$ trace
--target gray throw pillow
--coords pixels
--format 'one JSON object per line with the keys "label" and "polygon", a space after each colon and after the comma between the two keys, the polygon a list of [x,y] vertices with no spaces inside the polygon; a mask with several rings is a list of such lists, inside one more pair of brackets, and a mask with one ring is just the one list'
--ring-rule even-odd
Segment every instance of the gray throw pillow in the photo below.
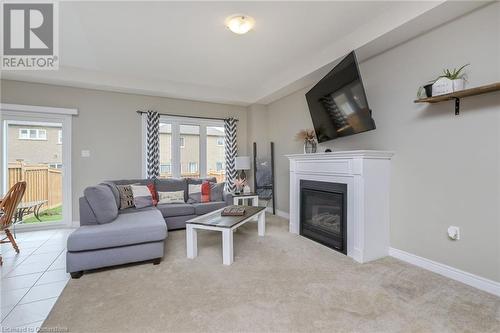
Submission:
{"label": "gray throw pillow", "polygon": [[131,185],[131,187],[133,195],[134,204],[137,209],[145,208],[146,207],[153,206],[152,194],[147,186],[139,185]]}
{"label": "gray throw pillow", "polygon": [[223,194],[224,190],[225,182],[219,183],[215,183],[211,182],[210,185],[210,201],[215,202],[225,201],[223,199]]}
{"label": "gray throw pillow", "polygon": [[111,222],[118,216],[118,208],[116,204],[115,198],[109,187],[105,185],[98,185],[87,187],[84,191],[84,195],[88,202],[95,216],[98,223],[103,224]]}
{"label": "gray throw pillow", "polygon": [[192,204],[197,203],[201,203],[201,184],[189,184],[188,187],[188,199],[187,203]]}

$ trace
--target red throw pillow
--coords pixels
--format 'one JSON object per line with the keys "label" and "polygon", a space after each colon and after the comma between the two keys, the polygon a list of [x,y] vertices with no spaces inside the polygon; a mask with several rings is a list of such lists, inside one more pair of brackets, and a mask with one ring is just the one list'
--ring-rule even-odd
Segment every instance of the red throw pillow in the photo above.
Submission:
{"label": "red throw pillow", "polygon": [[211,187],[209,182],[208,181],[204,181],[201,186],[201,202],[203,203],[210,202],[210,195]]}
{"label": "red throw pillow", "polygon": [[154,183],[149,183],[147,186],[152,196],[153,205],[156,206],[158,202],[158,196]]}

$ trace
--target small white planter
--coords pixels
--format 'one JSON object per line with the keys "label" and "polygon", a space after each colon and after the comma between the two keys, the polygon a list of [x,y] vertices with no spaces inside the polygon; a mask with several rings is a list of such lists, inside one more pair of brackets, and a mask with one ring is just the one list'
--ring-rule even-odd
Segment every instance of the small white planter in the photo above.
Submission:
{"label": "small white planter", "polygon": [[446,94],[465,89],[465,81],[466,80],[462,79],[451,80],[447,78],[440,78],[433,84],[432,89],[432,96],[434,96]]}
{"label": "small white planter", "polygon": [[457,80],[452,80],[453,86],[453,92],[463,90],[465,89],[465,80],[463,79],[455,79]]}

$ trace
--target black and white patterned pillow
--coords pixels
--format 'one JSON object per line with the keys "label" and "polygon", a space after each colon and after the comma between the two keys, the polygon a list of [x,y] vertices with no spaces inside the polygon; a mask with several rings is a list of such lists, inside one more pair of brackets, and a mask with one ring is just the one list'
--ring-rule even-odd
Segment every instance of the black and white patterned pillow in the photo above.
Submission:
{"label": "black and white patterned pillow", "polygon": [[117,189],[118,189],[120,201],[120,205],[119,209],[122,210],[127,208],[134,207],[134,199],[132,190],[131,185],[116,185]]}

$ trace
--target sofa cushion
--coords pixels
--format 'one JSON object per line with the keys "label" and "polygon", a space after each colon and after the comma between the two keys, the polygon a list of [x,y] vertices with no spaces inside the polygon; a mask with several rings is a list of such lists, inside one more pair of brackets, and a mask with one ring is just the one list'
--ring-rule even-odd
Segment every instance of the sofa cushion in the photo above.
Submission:
{"label": "sofa cushion", "polygon": [[108,186],[111,190],[114,196],[117,203],[117,206],[120,207],[120,194],[116,184],[110,181],[106,181],[104,182],[103,182],[99,185],[104,185]]}
{"label": "sofa cushion", "polygon": [[207,177],[205,178],[187,178],[187,183],[190,184],[201,184],[205,181],[212,182],[212,183],[216,183],[217,181],[216,177]]}
{"label": "sofa cushion", "polygon": [[197,217],[197,215],[192,215],[178,216],[165,218],[165,221],[167,225],[168,230],[185,229],[186,227],[186,221]]}
{"label": "sofa cushion", "polygon": [[157,208],[161,213],[163,217],[168,217],[179,216],[190,215],[195,214],[195,209],[192,205],[184,203],[179,203],[177,204],[159,204],[158,203]]}
{"label": "sofa cushion", "polygon": [[170,178],[166,179],[156,179],[155,182],[155,186],[157,191],[159,192],[163,192],[184,191],[184,201],[187,201],[188,197],[188,191],[186,179],[182,178]]}
{"label": "sofa cushion", "polygon": [[219,183],[215,183],[211,182],[210,185],[210,201],[215,202],[220,201],[224,201],[223,195],[224,193],[225,182]]}
{"label": "sofa cushion", "polygon": [[196,216],[197,215],[203,215],[211,212],[218,209],[222,208],[226,206],[226,202],[209,202],[205,203],[197,203],[190,205],[194,207]]}
{"label": "sofa cushion", "polygon": [[68,237],[67,244],[68,251],[74,252],[117,247],[164,240],[167,234],[166,225],[164,220],[159,211],[155,209],[148,210],[129,214],[120,214],[113,222],[101,225],[94,225],[82,226],[75,231]]}
{"label": "sofa cushion", "polygon": [[142,208],[139,209],[134,206],[133,207],[127,208],[119,211],[119,214],[124,214],[135,213],[150,210],[156,210],[156,207],[150,206]]}
{"label": "sofa cushion", "polygon": [[149,184],[149,183],[153,183],[155,181],[148,179],[121,179],[123,180],[119,180],[107,181],[106,183],[110,182],[115,184],[118,185],[130,185],[132,184],[145,185],[145,186]]}
{"label": "sofa cushion", "polygon": [[114,220],[118,215],[118,209],[115,198],[109,187],[105,185],[97,185],[88,187],[84,191],[84,195],[88,202],[90,207],[94,214],[98,223],[101,224],[108,223]]}

